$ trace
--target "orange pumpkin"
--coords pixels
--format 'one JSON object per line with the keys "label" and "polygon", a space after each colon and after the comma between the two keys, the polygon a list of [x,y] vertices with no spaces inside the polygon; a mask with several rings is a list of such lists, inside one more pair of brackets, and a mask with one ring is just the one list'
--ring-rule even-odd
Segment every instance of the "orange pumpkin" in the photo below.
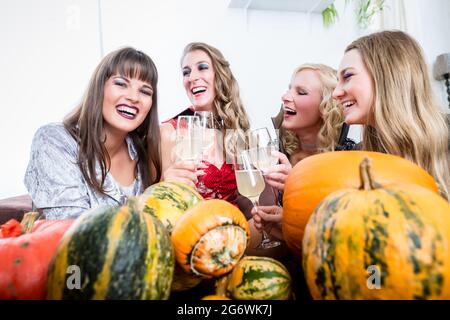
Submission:
{"label": "orange pumpkin", "polygon": [[249,238],[249,230],[247,221],[244,215],[238,208],[226,201],[215,199],[200,202],[180,217],[173,230],[171,238],[174,249],[177,262],[186,272],[205,278],[218,277],[230,271],[237,263],[244,254]]}
{"label": "orange pumpkin", "polygon": [[367,156],[372,159],[372,173],[377,182],[383,185],[394,183],[404,183],[422,186],[438,194],[438,187],[432,176],[415,164],[398,156],[374,152],[358,151],[345,151],[341,152],[329,152],[308,157],[298,163],[290,173],[286,182],[283,200],[284,211],[282,225],[284,238],[290,249],[294,251],[297,257],[301,257],[301,246],[306,224],[310,216],[319,203],[327,196],[338,189],[351,188],[357,189],[360,185],[360,180],[358,168],[363,158]]}
{"label": "orange pumpkin", "polygon": [[[11,220],[1,226],[0,239],[0,299],[44,299],[46,294],[47,276],[48,267],[55,252],[58,244],[62,236],[74,220],[41,220],[34,222],[36,215],[27,215],[24,219],[22,226],[17,220]],[[29,228],[24,227],[29,224]]]}

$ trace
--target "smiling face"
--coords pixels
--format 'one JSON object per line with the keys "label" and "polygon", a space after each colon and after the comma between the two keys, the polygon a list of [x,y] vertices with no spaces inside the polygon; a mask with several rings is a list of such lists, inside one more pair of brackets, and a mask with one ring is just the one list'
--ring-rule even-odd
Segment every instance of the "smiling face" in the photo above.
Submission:
{"label": "smiling face", "polygon": [[353,49],[345,53],[340,65],[338,74],[339,80],[338,84],[333,93],[333,97],[343,106],[345,122],[348,124],[353,124],[374,125],[374,121],[372,111],[372,107],[374,100],[374,87],[372,78],[363,61],[360,53],[358,49]]}
{"label": "smiling face", "polygon": [[110,77],[105,84],[102,111],[105,129],[109,132],[119,132],[125,134],[131,132],[137,128],[143,123],[151,108],[153,100],[153,90],[150,84],[133,78],[129,78],[117,74]]}
{"label": "smiling face", "polygon": [[319,77],[316,71],[311,69],[303,69],[296,74],[292,79],[287,92],[282,97],[284,112],[284,116],[283,127],[294,132],[307,129],[317,129],[319,132],[321,125],[321,116],[319,108],[322,98],[321,92],[322,90],[322,85]]}
{"label": "smiling face", "polygon": [[194,50],[186,54],[182,62],[183,85],[184,85],[186,92],[193,106],[196,111],[213,111],[213,103],[215,96],[215,92],[214,83],[215,73],[213,69],[211,58],[203,50]]}

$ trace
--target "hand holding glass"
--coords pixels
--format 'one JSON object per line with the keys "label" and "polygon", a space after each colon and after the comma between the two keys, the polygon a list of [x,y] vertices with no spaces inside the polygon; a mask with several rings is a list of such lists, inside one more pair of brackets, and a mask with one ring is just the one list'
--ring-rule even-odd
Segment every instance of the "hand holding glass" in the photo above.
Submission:
{"label": "hand holding glass", "polygon": [[[242,151],[237,160],[235,166],[235,172],[238,191],[242,195],[248,198],[256,209],[259,202],[259,198],[265,187],[264,179],[260,170],[253,165],[249,151]],[[261,248],[266,249],[272,248],[280,245],[280,242],[271,240],[263,228],[262,233],[263,239],[260,245]]]}

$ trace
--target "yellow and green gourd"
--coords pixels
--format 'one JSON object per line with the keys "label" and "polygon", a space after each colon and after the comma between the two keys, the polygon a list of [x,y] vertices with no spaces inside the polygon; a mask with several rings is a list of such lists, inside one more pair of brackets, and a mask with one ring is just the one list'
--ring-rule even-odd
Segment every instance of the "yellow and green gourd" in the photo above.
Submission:
{"label": "yellow and green gourd", "polygon": [[313,298],[318,299],[450,299],[450,204],[434,192],[414,184],[387,184],[382,186],[376,183],[377,177],[371,175],[369,162],[367,158],[361,163],[360,172],[362,185],[360,189],[347,188],[332,193],[321,202],[312,215],[306,227],[303,242],[303,266],[307,283]]}
{"label": "yellow and green gourd", "polygon": [[[84,213],[76,221],[65,234],[60,243],[49,269],[47,292],[47,299],[92,299],[96,300],[113,299],[125,299],[142,300],[165,299],[169,298],[174,268],[174,258],[173,249],[168,233],[160,221],[147,214],[137,211],[132,202],[122,207],[114,206],[101,206]],[[78,266],[81,288],[68,285],[77,275],[68,271],[70,266]]]}

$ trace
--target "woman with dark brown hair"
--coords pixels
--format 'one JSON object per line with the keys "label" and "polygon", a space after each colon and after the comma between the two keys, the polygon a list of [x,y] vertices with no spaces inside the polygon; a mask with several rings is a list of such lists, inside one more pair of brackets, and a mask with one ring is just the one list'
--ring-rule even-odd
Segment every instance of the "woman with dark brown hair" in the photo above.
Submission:
{"label": "woman with dark brown hair", "polygon": [[100,63],[95,71],[82,101],[65,119],[63,123],[56,123],[45,125],[38,130],[33,139],[30,159],[24,181],[36,207],[42,210],[47,219],[76,218],[86,210],[103,204],[112,205],[124,204],[128,196],[138,195],[148,186],[160,180],[161,176],[160,138],[157,108],[157,69],[150,57],[140,51],[127,47],[108,54]]}

